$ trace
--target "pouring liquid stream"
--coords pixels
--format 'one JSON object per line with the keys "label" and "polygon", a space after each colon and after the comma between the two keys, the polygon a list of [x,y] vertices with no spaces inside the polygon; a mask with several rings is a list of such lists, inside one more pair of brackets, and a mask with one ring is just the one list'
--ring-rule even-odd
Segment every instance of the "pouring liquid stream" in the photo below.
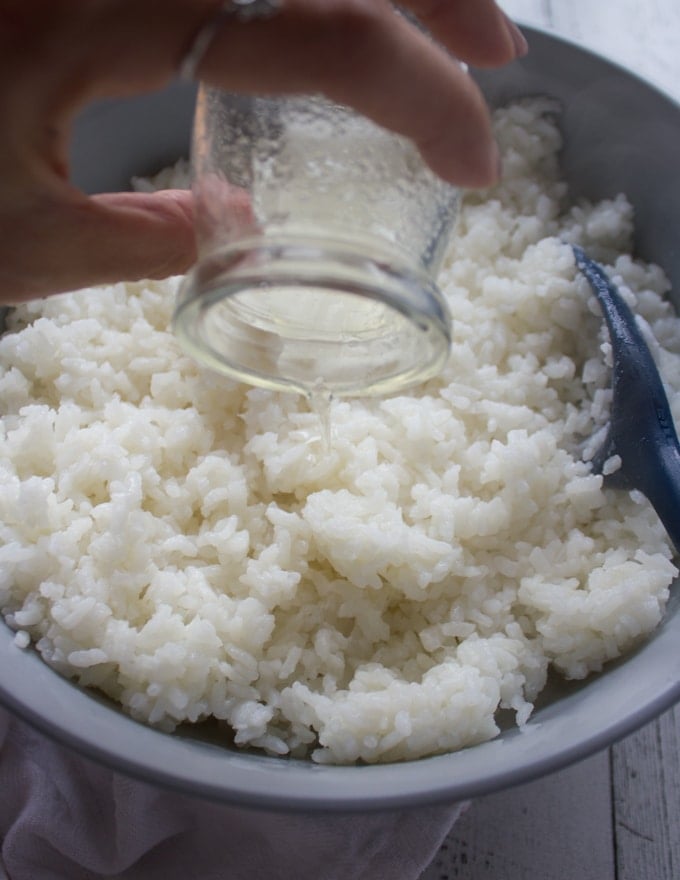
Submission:
{"label": "pouring liquid stream", "polygon": [[308,403],[311,411],[317,415],[320,425],[322,447],[324,454],[329,454],[332,446],[332,437],[331,404],[333,397],[332,393],[326,386],[321,383],[317,383],[308,391],[307,396]]}

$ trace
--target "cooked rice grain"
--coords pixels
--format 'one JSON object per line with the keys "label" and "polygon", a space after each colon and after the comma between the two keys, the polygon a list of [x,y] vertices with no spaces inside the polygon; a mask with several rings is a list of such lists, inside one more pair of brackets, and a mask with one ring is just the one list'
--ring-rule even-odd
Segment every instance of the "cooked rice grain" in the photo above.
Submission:
{"label": "cooked rice grain", "polygon": [[451,358],[443,374],[412,394],[374,401],[332,402],[332,445],[328,450],[321,421],[302,398],[249,389],[202,370],[181,351],[168,329],[177,281],[122,284],[50,298],[15,309],[0,343],[0,609],[24,646],[28,633],[44,659],[62,673],[108,694],[135,717],[166,729],[212,717],[225,721],[239,745],[337,763],[401,760],[462,747],[496,736],[498,709],[511,709],[523,726],[551,667],[569,678],[582,678],[633,647],[659,624],[676,570],[665,531],[641,494],[606,490],[587,462],[602,438],[608,415],[611,352],[596,303],[576,274],[569,244],[577,242],[606,265],[645,323],[677,417],[680,413],[680,325],[666,299],[667,283],[660,269],[631,261],[632,210],[624,198],[570,207],[556,158],[561,143],[551,103],[531,100],[497,113],[496,126],[504,156],[505,181],[494,190],[468,197],[440,280],[455,319]]}

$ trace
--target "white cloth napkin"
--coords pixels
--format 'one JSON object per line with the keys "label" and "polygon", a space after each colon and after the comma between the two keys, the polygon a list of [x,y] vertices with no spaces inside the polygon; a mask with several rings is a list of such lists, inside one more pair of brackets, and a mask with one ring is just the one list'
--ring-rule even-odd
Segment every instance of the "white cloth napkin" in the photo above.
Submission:
{"label": "white cloth napkin", "polygon": [[0,840],[5,876],[11,880],[244,880],[416,880],[434,856],[441,843],[462,810],[463,805],[439,806],[374,814],[291,814],[237,809],[176,794],[127,778],[56,745],[0,708]]}

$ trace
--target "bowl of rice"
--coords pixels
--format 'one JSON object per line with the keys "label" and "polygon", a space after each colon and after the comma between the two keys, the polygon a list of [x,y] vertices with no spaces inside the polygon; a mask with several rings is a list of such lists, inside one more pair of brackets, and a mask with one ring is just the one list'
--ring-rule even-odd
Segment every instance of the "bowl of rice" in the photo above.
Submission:
{"label": "bowl of rice", "polygon": [[[169,327],[178,280],[117,285],[56,296],[9,311],[0,343],[0,699],[6,707],[57,740],[118,770],[177,790],[230,803],[280,809],[365,810],[454,801],[527,781],[589,755],[650,720],[680,699],[680,611],[673,546],[644,495],[611,487],[589,464],[607,432],[612,352],[596,301],[575,269],[571,246],[576,243],[604,265],[635,312],[661,371],[675,419],[680,418],[680,325],[672,294],[680,295],[680,108],[670,98],[623,69],[558,38],[527,28],[531,53],[500,73],[480,73],[503,155],[504,180],[491,190],[467,194],[439,281],[454,319],[450,359],[441,375],[406,394],[381,399],[332,401],[326,419],[303,397],[253,389],[204,370],[181,351]],[[89,191],[185,184],[194,92],[184,85],[157,94],[97,104],[78,121],[72,158],[75,181]]]}

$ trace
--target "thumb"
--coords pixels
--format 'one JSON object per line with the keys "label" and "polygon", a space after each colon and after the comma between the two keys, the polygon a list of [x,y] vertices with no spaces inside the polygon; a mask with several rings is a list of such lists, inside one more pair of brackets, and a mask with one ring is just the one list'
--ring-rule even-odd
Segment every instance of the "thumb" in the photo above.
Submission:
{"label": "thumb", "polygon": [[9,257],[0,270],[0,301],[8,303],[99,284],[147,278],[161,278],[186,271],[195,259],[196,250],[193,226],[193,203],[191,193],[183,190],[168,190],[154,193],[116,193],[87,197],[77,194],[72,198],[31,207],[20,217],[0,226],[15,243],[13,248],[4,248]]}

